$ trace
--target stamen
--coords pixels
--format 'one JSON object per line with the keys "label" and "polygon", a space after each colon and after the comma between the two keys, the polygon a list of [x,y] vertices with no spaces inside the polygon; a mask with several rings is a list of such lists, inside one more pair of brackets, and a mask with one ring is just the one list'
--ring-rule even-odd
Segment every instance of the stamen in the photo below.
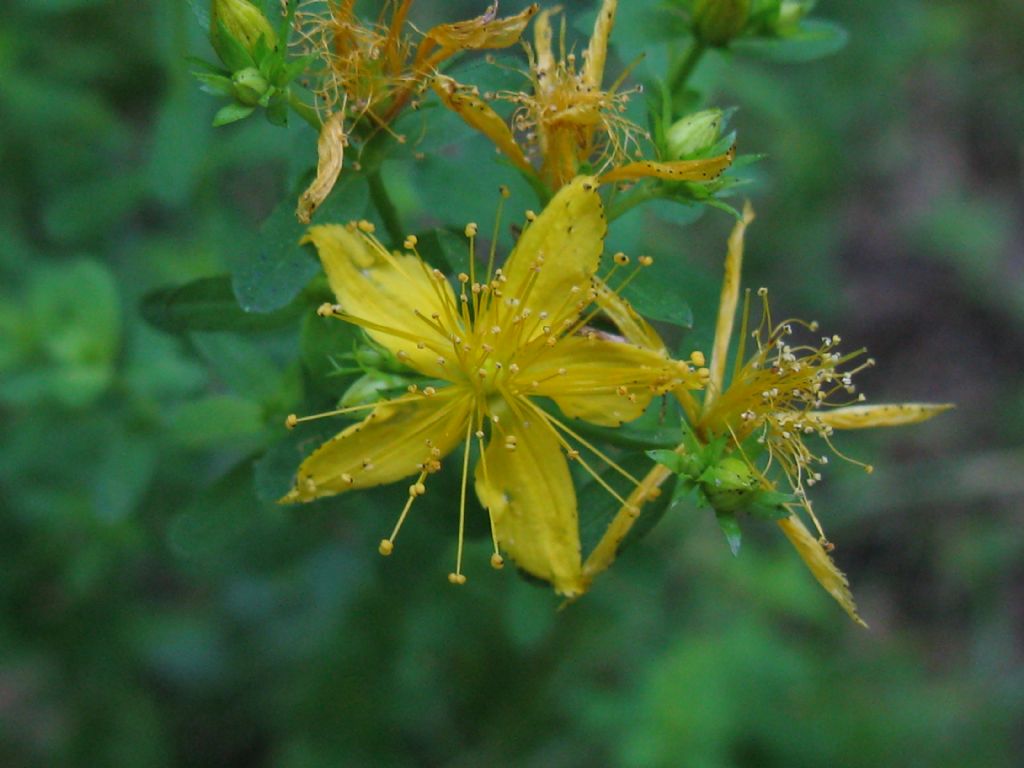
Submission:
{"label": "stamen", "polygon": [[428,472],[424,470],[420,474],[416,482],[409,487],[409,495],[390,536],[386,539],[382,539],[378,547],[379,553],[383,556],[389,556],[393,551],[395,540],[402,526],[415,499],[422,495],[426,492],[425,486],[423,482]]}
{"label": "stamen", "polygon": [[454,584],[465,584],[466,578],[461,570],[464,540],[465,517],[469,466],[470,449],[473,430],[473,421],[469,420],[465,436],[460,499],[460,507],[456,565],[455,571],[448,576],[449,581]]}

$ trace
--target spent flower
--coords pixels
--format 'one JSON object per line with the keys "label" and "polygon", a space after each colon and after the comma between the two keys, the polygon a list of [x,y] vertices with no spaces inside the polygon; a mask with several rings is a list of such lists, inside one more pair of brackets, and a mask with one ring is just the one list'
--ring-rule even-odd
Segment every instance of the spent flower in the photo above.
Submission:
{"label": "spent flower", "polygon": [[389,130],[392,122],[443,62],[462,51],[505,48],[514,44],[537,9],[536,3],[511,17],[498,17],[496,2],[479,17],[459,22],[437,25],[416,40],[410,33],[407,17],[414,0],[397,0],[388,4],[375,23],[367,23],[355,13],[355,0],[336,0],[317,10],[303,10],[296,16],[302,51],[321,62],[311,79],[323,122],[318,150],[320,159],[316,179],[301,197],[296,215],[305,224],[333,187],[342,168],[343,148],[353,139],[364,140],[381,130]]}
{"label": "spent flower", "polygon": [[641,141],[648,134],[624,115],[630,96],[637,91],[620,90],[629,69],[607,88],[603,86],[608,47],[618,5],[617,0],[603,0],[587,47],[579,64],[575,53],[564,50],[564,17],[561,49],[556,59],[552,41],[552,9],[539,12],[534,23],[533,46],[527,46],[531,91],[499,91],[493,97],[515,104],[510,126],[476,90],[446,77],[434,78],[433,87],[443,103],[475,129],[487,136],[512,164],[529,177],[537,176],[547,190],[556,190],[581,173],[598,173],[601,184],[652,177],[676,181],[707,181],[717,177],[732,161],[733,151],[711,159],[654,161],[642,159]]}
{"label": "spent flower", "polygon": [[[675,472],[699,486],[718,516],[735,551],[739,529],[732,529],[734,512],[751,505],[758,516],[774,519],[821,585],[840,603],[854,621],[861,623],[847,580],[829,556],[830,549],[806,490],[821,479],[821,468],[829,462],[828,452],[871,471],[872,467],[844,456],[833,444],[833,430],[905,425],[924,421],[952,407],[948,404],[909,403],[868,405],[856,390],[854,375],[875,363],[860,350],[842,353],[839,336],[822,336],[817,344],[794,341],[797,328],[817,333],[817,324],[792,319],[773,321],[765,291],[761,288],[762,319],[751,335],[755,348],[746,353],[750,301],[745,302],[732,374],[727,378],[726,370],[739,300],[744,234],[754,215],[749,205],[730,236],[712,354],[701,403],[684,391],[678,393],[692,438],[675,449],[676,458],[656,454],[659,465],[650,472],[628,501],[635,506]],[[626,506],[584,565],[584,584],[610,564],[635,515]],[[790,491],[781,494],[768,476],[773,467],[780,467]],[[818,536],[812,534],[798,515],[803,510],[813,522]],[[819,439],[829,452],[817,449],[810,439]]]}

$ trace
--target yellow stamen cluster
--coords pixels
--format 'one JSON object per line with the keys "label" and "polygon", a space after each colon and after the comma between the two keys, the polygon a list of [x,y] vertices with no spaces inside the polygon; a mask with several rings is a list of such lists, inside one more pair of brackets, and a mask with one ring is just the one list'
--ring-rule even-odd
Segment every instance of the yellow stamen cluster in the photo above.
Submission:
{"label": "yellow stamen cluster", "polygon": [[[854,463],[859,463],[838,452],[832,444],[833,427],[821,419],[820,410],[863,401],[863,396],[856,393],[853,377],[862,370],[875,364],[870,357],[851,367],[847,365],[863,356],[864,349],[845,354],[839,351],[840,336],[822,336],[817,344],[796,343],[793,339],[795,328],[801,326],[812,332],[817,331],[817,324],[790,319],[773,324],[765,288],[758,291],[763,303],[762,321],[752,335],[756,349],[747,361],[742,361],[743,349],[739,349],[737,368],[729,385],[712,403],[697,425],[698,434],[707,439],[730,433],[738,445],[752,435],[767,449],[770,464],[774,462],[780,466],[797,494],[805,499],[805,486],[812,486],[822,478],[817,466],[827,464],[829,458],[810,449],[804,441],[805,436],[817,435],[838,455]],[[744,327],[750,303],[744,311]]]}

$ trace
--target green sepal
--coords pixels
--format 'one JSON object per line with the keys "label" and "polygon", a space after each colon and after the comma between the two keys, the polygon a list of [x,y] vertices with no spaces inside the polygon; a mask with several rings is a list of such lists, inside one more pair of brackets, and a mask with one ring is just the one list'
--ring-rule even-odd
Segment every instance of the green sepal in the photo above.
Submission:
{"label": "green sepal", "polygon": [[236,71],[250,67],[257,67],[257,61],[239,40],[230,33],[222,21],[218,19],[217,24],[220,47],[218,53],[227,68],[231,71]]}
{"label": "green sepal", "polygon": [[734,513],[725,513],[716,511],[716,519],[722,531],[725,536],[731,552],[734,556],[738,555],[740,549],[742,538],[742,533],[737,519]]}
{"label": "green sepal", "polygon": [[233,85],[231,79],[221,74],[217,74],[206,72],[192,72],[193,77],[201,83],[200,89],[207,93],[229,97],[233,96]]}
{"label": "green sepal", "polygon": [[215,115],[212,124],[215,127],[219,127],[233,123],[244,119],[248,117],[255,111],[255,107],[236,103],[231,103],[221,108]]}

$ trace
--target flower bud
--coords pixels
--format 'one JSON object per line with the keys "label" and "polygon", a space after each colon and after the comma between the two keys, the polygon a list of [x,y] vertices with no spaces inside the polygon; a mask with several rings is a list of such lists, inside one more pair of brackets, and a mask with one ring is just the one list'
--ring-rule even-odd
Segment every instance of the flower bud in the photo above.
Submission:
{"label": "flower bud", "polygon": [[211,43],[222,60],[225,60],[225,44],[221,36],[220,25],[250,53],[252,53],[258,40],[263,37],[269,49],[277,46],[277,36],[271,24],[258,7],[248,0],[213,0],[211,11]]}
{"label": "flower bud", "polygon": [[711,146],[718,140],[721,131],[723,114],[722,109],[708,109],[684,117],[674,123],[667,131],[666,138],[668,153],[671,159],[676,160],[690,157]]}
{"label": "flower bud", "polygon": [[730,457],[726,457],[705,470],[700,477],[701,488],[713,508],[719,513],[731,513],[742,509],[753,500],[759,489],[759,481],[753,470],[742,460]]}
{"label": "flower bud", "polygon": [[256,68],[249,67],[232,74],[232,90],[237,100],[241,103],[248,106],[257,106],[269,87],[269,83]]}
{"label": "flower bud", "polygon": [[695,34],[703,43],[714,46],[724,46],[742,31],[748,21],[750,8],[750,0],[696,0],[693,13],[693,29]]}
{"label": "flower bud", "polygon": [[775,26],[775,32],[782,35],[795,32],[800,22],[807,13],[809,9],[809,5],[801,0],[783,0],[780,4],[778,16]]}

